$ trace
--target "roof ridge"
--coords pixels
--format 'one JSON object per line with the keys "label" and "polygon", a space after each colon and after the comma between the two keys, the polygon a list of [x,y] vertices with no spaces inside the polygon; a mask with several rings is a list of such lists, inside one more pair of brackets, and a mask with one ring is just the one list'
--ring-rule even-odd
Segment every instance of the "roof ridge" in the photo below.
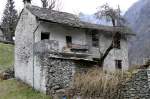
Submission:
{"label": "roof ridge", "polygon": [[47,8],[43,8],[38,6],[32,5],[26,7],[30,9],[30,7],[35,7],[39,9],[46,10],[50,11],[49,12],[53,11],[54,12],[64,13],[72,15],[77,17],[78,19],[79,17],[77,15],[63,11],[51,10]]}

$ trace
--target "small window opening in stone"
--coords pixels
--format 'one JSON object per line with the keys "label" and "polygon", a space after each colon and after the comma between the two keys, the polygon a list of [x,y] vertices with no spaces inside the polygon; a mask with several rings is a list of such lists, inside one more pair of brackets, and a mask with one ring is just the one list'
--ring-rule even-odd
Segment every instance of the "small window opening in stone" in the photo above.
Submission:
{"label": "small window opening in stone", "polygon": [[94,61],[99,62],[101,60],[98,58],[93,58]]}
{"label": "small window opening in stone", "polygon": [[115,60],[115,64],[117,69],[122,69],[122,60]]}
{"label": "small window opening in stone", "polygon": [[93,31],[92,34],[92,46],[94,47],[98,47],[99,45],[99,37],[97,31]]}
{"label": "small window opening in stone", "polygon": [[66,36],[66,40],[67,46],[70,46],[72,43],[72,37],[70,36]]}
{"label": "small window opening in stone", "polygon": [[45,33],[41,33],[41,40],[49,39],[50,35],[50,33],[46,32]]}

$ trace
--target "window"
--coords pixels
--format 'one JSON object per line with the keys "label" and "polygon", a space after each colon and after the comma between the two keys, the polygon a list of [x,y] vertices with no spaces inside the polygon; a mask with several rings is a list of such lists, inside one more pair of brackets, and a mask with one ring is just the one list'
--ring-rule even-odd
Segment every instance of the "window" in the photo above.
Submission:
{"label": "window", "polygon": [[116,45],[114,47],[118,49],[121,49],[121,45],[120,40],[119,38],[115,43],[114,45]]}
{"label": "window", "polygon": [[122,69],[122,60],[115,60],[115,64],[117,69]]}
{"label": "window", "polygon": [[72,44],[72,37],[70,36],[66,36],[66,43],[68,44]]}
{"label": "window", "polygon": [[100,60],[100,58],[93,58],[94,61],[99,62]]}
{"label": "window", "polygon": [[51,34],[47,32],[43,32],[42,34],[41,32],[41,40],[49,39],[50,35]]}
{"label": "window", "polygon": [[99,37],[97,32],[93,32],[92,35],[92,46],[94,47],[98,47],[99,45]]}
{"label": "window", "polygon": [[120,39],[117,43],[118,46],[115,48],[120,49],[121,49],[121,46]]}
{"label": "window", "polygon": [[121,34],[119,33],[117,33],[114,38],[114,48],[121,49],[121,41],[120,43],[121,38]]}

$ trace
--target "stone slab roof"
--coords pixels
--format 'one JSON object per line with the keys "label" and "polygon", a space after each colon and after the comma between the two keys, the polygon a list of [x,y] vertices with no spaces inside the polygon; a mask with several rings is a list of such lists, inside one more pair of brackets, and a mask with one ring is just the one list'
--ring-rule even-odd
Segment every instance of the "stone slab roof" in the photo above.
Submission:
{"label": "stone slab roof", "polygon": [[40,20],[44,20],[44,21],[57,23],[62,24],[73,27],[82,28],[88,29],[99,30],[111,32],[117,31],[124,34],[130,34],[128,35],[132,34],[130,35],[134,34],[131,30],[125,27],[115,27],[115,28],[111,26],[106,26],[95,24],[93,24],[86,22],[81,21],[77,16],[69,13],[63,12],[52,10],[50,10],[46,8],[42,8],[35,6],[30,6],[32,5],[28,6],[27,5],[27,9]]}

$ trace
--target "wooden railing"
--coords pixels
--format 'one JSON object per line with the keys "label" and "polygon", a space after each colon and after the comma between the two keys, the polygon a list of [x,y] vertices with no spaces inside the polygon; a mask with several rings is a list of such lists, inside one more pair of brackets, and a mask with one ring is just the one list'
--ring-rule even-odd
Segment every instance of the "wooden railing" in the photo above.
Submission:
{"label": "wooden railing", "polygon": [[64,54],[65,53],[69,53],[80,54],[89,54],[89,47],[87,45],[73,44],[67,44],[63,49]]}
{"label": "wooden railing", "polygon": [[89,49],[87,45],[75,44],[68,44],[67,47],[72,49],[81,50],[88,50]]}

